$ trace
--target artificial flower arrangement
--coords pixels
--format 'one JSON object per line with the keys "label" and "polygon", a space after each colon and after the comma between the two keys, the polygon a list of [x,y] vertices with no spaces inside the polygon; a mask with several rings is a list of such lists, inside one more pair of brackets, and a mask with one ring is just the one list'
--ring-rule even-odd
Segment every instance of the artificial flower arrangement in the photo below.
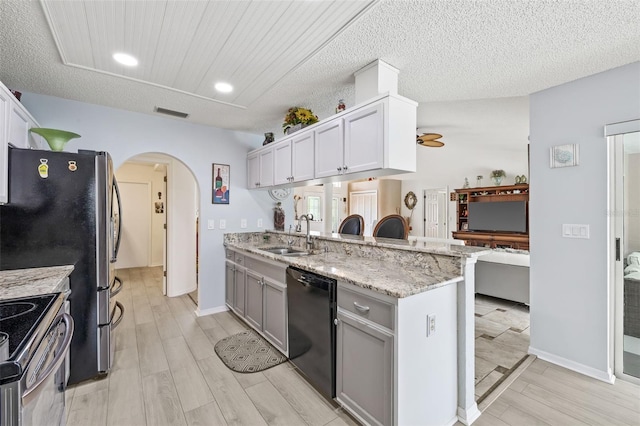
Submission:
{"label": "artificial flower arrangement", "polygon": [[493,170],[491,173],[491,177],[493,178],[506,177],[506,172],[505,174],[504,170],[499,169],[497,170]]}
{"label": "artificial flower arrangement", "polygon": [[304,108],[300,107],[291,107],[288,111],[284,118],[283,129],[285,134],[288,133],[288,129],[294,126],[299,124],[306,125],[310,125],[318,122],[318,117],[309,109]]}

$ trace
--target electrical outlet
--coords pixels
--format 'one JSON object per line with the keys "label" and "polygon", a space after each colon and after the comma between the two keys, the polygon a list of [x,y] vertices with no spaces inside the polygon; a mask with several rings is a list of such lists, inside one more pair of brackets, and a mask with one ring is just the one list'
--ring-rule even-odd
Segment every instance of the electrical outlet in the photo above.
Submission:
{"label": "electrical outlet", "polygon": [[211,230],[215,229],[215,220],[213,219],[209,219],[207,222],[207,227],[210,231]]}
{"label": "electrical outlet", "polygon": [[260,228],[263,226],[263,221],[262,219],[258,219],[257,222],[257,227]]}
{"label": "electrical outlet", "polygon": [[220,219],[219,225],[219,229],[226,229],[226,220],[222,219]]}
{"label": "electrical outlet", "polygon": [[247,219],[241,219],[240,223],[240,227],[243,228],[247,228]]}
{"label": "electrical outlet", "polygon": [[431,315],[427,315],[427,318],[426,337],[429,337],[435,333],[436,329],[436,315],[434,314],[429,314]]}

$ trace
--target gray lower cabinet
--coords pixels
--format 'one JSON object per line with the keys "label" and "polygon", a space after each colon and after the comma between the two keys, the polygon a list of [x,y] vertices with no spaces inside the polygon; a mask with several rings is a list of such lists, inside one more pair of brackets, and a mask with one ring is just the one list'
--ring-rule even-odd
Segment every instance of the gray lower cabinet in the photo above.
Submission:
{"label": "gray lower cabinet", "polygon": [[286,265],[277,262],[261,260],[257,257],[227,249],[225,297],[226,303],[234,312],[245,320],[248,324],[266,337],[273,345],[286,354],[288,346],[287,319]]}
{"label": "gray lower cabinet", "polygon": [[236,264],[234,271],[234,295],[233,308],[236,313],[241,316],[245,316],[245,299],[246,281],[245,283],[246,269],[242,266]]}
{"label": "gray lower cabinet", "polygon": [[262,331],[263,321],[263,304],[264,306],[263,296],[264,278],[253,271],[248,269],[246,272],[246,293],[245,320],[247,321],[257,329]]}
{"label": "gray lower cabinet", "polygon": [[235,287],[234,283],[235,281],[235,264],[232,262],[227,260],[225,263],[225,303],[229,308],[233,308],[234,304],[234,299]]}
{"label": "gray lower cabinet", "polygon": [[280,348],[283,352],[287,351],[288,342],[287,333],[287,314],[286,285],[274,281],[269,279],[265,279],[263,288],[264,294],[264,302],[263,331],[265,335],[269,338],[274,345]]}

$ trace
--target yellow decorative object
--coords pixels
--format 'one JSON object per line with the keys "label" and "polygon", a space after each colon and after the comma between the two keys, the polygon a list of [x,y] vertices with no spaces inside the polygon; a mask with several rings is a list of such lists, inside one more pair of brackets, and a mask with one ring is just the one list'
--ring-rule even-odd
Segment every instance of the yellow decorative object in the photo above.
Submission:
{"label": "yellow decorative object", "polygon": [[301,128],[308,125],[318,122],[318,117],[309,109],[304,108],[300,107],[291,107],[287,112],[284,118],[283,129],[285,134],[290,133],[290,129],[297,125]]}

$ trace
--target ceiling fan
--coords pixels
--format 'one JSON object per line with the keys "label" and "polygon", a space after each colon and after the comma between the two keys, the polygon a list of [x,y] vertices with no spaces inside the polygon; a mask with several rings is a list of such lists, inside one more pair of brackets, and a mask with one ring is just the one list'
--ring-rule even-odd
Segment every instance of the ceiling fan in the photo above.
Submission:
{"label": "ceiling fan", "polygon": [[417,144],[428,147],[440,147],[445,146],[443,142],[436,139],[442,138],[442,134],[432,133],[423,133],[421,136],[417,135]]}

